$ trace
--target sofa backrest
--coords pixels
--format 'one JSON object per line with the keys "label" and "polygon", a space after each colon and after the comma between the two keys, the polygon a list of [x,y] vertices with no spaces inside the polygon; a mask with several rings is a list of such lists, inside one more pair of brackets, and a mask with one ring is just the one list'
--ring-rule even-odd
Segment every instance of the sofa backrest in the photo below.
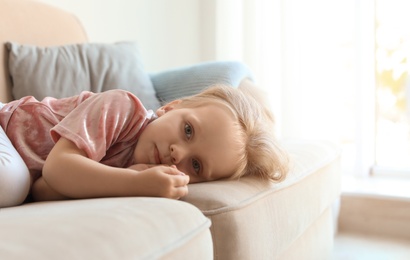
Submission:
{"label": "sofa backrest", "polygon": [[70,44],[87,42],[87,35],[81,23],[73,14],[52,6],[33,0],[0,0],[0,71],[0,102],[8,102],[12,100],[11,91],[11,83],[8,71],[8,57],[5,42],[11,41],[23,44],[29,44],[39,46],[48,46]]}

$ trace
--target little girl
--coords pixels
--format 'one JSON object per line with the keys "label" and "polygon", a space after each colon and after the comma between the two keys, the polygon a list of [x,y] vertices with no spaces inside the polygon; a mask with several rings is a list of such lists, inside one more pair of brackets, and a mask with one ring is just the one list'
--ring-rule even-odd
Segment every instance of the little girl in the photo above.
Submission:
{"label": "little girl", "polygon": [[[287,155],[278,145],[273,135],[271,116],[255,99],[239,90],[228,86],[213,86],[196,95],[170,102],[157,110],[156,114],[145,109],[138,98],[128,92],[121,90],[113,90],[101,93],[84,92],[77,96],[62,99],[46,98],[40,102],[30,96],[5,104],[0,111],[0,125],[15,148],[27,167],[17,174],[12,166],[3,163],[0,167],[0,207],[19,205],[28,197],[34,201],[123,196],[154,196],[178,199],[188,193],[187,183],[203,182],[223,179],[238,178],[245,175],[256,175],[262,178],[280,181],[287,175]],[[7,145],[7,140],[0,140],[0,145]]]}

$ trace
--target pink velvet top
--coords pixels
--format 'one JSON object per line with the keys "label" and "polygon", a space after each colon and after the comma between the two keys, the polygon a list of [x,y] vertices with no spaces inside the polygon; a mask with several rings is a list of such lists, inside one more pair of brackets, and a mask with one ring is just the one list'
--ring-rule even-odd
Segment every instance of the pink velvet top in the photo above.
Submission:
{"label": "pink velvet top", "polygon": [[128,92],[121,90],[111,90],[106,92],[96,94],[89,92],[83,92],[77,96],[62,99],[48,98],[39,101],[32,97],[26,97],[6,104],[0,111],[0,124],[29,169],[32,177],[32,183],[41,176],[41,171],[48,154],[60,137],[64,137],[77,145],[80,149],[84,150],[90,159],[115,167],[127,167],[132,164],[133,152],[139,136],[144,127],[155,117],[155,113],[146,110],[138,98]]}

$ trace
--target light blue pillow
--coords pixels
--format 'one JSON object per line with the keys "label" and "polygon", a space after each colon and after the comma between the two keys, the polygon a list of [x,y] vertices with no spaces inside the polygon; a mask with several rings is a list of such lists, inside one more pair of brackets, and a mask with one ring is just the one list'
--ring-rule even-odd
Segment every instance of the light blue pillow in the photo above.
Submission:
{"label": "light blue pillow", "polygon": [[233,87],[238,87],[242,80],[246,78],[253,80],[253,75],[249,67],[243,63],[238,61],[212,61],[195,64],[190,66],[179,67],[150,75],[152,81],[159,101],[163,104],[179,98],[196,94],[203,90],[205,88],[215,84],[222,84],[229,85]]}

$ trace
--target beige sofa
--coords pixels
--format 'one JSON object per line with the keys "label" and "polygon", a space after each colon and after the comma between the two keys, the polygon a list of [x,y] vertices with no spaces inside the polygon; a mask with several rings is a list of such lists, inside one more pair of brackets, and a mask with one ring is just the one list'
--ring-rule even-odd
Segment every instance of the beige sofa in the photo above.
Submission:
{"label": "beige sofa", "polygon": [[[19,206],[0,209],[0,259],[224,259],[330,259],[332,251],[334,214],[331,207],[339,195],[340,152],[334,144],[323,141],[288,141],[283,142],[291,157],[291,168],[288,178],[280,184],[266,183],[249,177],[236,181],[221,181],[189,185],[189,195],[181,200],[172,200],[160,198],[111,198],[55,202],[29,203]],[[30,0],[0,0],[0,41],[2,45],[8,41],[45,46],[87,42],[87,36],[81,24],[75,16],[62,10]],[[12,100],[7,51],[3,45],[0,49],[0,101],[5,102]]]}

